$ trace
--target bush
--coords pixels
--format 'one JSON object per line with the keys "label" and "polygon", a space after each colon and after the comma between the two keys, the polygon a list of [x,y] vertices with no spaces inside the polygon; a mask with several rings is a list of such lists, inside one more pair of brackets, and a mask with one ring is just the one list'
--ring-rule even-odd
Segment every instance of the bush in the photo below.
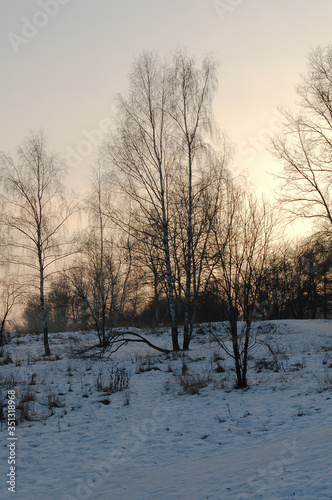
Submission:
{"label": "bush", "polygon": [[49,394],[48,397],[48,407],[51,411],[54,408],[62,408],[64,405],[58,396],[54,394]]}
{"label": "bush", "polygon": [[22,394],[21,399],[20,398],[21,403],[25,403],[31,401],[35,401],[36,399],[35,391],[33,391],[29,386],[26,391]]}
{"label": "bush", "polygon": [[20,420],[21,422],[26,421],[31,421],[35,420],[34,416],[35,414],[34,410],[30,407],[29,402],[23,402],[21,401],[17,406],[17,408],[20,412]]}
{"label": "bush", "polygon": [[198,374],[187,373],[184,375],[178,375],[177,378],[178,384],[183,388],[184,392],[191,395],[200,394],[200,390],[208,386],[209,381],[211,381],[211,377]]}
{"label": "bush", "polygon": [[112,369],[107,378],[107,380],[105,380],[103,372],[100,369],[96,382],[96,387],[98,391],[102,391],[108,393],[106,394],[111,394],[117,392],[122,391],[129,388],[129,383],[130,375],[128,371],[124,366],[120,368]]}
{"label": "bush", "polygon": [[0,355],[5,357],[4,358],[0,363],[0,365],[5,365],[13,363],[13,361],[9,353],[7,352]]}
{"label": "bush", "polygon": [[318,392],[331,391],[332,389],[332,375],[330,374],[326,371],[322,377],[317,378],[318,386]]}
{"label": "bush", "polygon": [[215,372],[218,373],[223,373],[225,372],[225,368],[223,366],[218,363],[217,362],[217,367],[215,368]]}

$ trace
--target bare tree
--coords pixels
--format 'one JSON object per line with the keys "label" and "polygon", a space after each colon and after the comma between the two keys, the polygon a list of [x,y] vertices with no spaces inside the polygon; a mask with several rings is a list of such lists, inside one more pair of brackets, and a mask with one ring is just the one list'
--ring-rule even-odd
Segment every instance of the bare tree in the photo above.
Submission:
{"label": "bare tree", "polygon": [[177,209],[177,219],[180,223],[180,229],[185,277],[184,292],[185,298],[184,315],[183,350],[188,349],[191,340],[202,276],[202,268],[205,257],[206,244],[209,238],[219,199],[219,192],[227,158],[227,154],[224,149],[218,160],[207,142],[211,137],[214,125],[212,110],[212,99],[217,88],[216,69],[216,63],[211,59],[207,57],[203,60],[201,68],[197,67],[195,60],[187,55],[183,50],[175,55],[173,66],[173,78],[171,114],[173,122],[173,139],[177,147],[177,168],[176,179],[179,188],[175,194]]}
{"label": "bare tree", "polygon": [[54,272],[55,264],[69,254],[68,242],[60,238],[68,219],[73,212],[73,206],[66,203],[64,193],[63,176],[66,168],[57,155],[47,151],[46,141],[42,134],[36,134],[29,137],[21,148],[17,149],[17,162],[8,154],[1,153],[1,178],[4,188],[3,198],[5,203],[4,211],[0,215],[0,220],[10,231],[12,237],[8,236],[7,244],[12,248],[11,262],[31,269],[33,274],[31,284],[38,278],[38,285],[40,301],[40,313],[43,326],[45,355],[50,355],[47,318],[45,303],[45,282],[50,274]]}
{"label": "bare tree", "polygon": [[[220,218],[214,232],[215,240],[214,262],[212,259],[214,277],[218,282],[227,306],[228,321],[225,325],[227,334],[226,338],[215,337],[225,351],[234,359],[238,388],[247,388],[247,377],[248,353],[253,344],[251,329],[264,271],[266,266],[273,225],[273,218],[269,208],[264,202],[261,206],[252,195],[235,186],[232,181],[227,181],[219,214]],[[243,324],[238,324],[241,319]],[[227,345],[230,340],[231,346]]]}
{"label": "bare tree", "polygon": [[[67,277],[67,272],[55,275],[51,281],[50,284],[46,299],[48,310],[48,320],[49,330],[55,332],[62,332],[75,329],[78,325],[77,324],[76,303],[74,295],[70,286],[70,283]],[[26,316],[28,315],[28,311],[26,311]]]}
{"label": "bare tree", "polygon": [[[206,208],[207,193],[215,183],[219,186],[220,172],[224,169],[225,157],[217,163],[214,159],[206,137],[211,131],[213,123],[211,108],[211,101],[216,87],[215,64],[205,57],[201,69],[197,67],[195,61],[183,52],[177,52],[169,62],[161,62],[156,54],[144,53],[134,64],[130,79],[130,91],[128,97],[119,97],[118,130],[104,148],[104,156],[110,166],[112,180],[116,179],[117,186],[129,199],[131,230],[137,240],[151,242],[159,254],[157,263],[162,255],[164,276],[171,324],[173,350],[179,350],[178,331],[178,305],[184,291],[184,335],[183,348],[188,349],[192,333],[192,327],[195,316],[193,312],[198,295],[201,280],[203,258],[197,256],[204,248],[204,242],[211,229],[213,206],[204,214],[205,222],[199,220]],[[126,226],[122,219],[120,223],[122,228]],[[124,202],[120,204],[122,214]]]}
{"label": "bare tree", "polygon": [[[174,196],[176,211],[175,221],[174,256],[179,277],[177,294],[180,298],[182,290],[184,297],[184,325],[183,350],[187,350],[193,335],[193,329],[196,319],[200,293],[205,290],[212,276],[207,259],[209,246],[213,237],[213,229],[218,213],[222,191],[223,180],[226,173],[227,156],[224,149],[218,158],[214,151],[209,154],[205,150],[203,155],[199,155],[199,165],[194,164],[193,172],[195,180],[190,188],[191,196],[190,211],[188,204],[188,192],[179,178],[178,182],[179,190]],[[188,210],[192,213],[189,217]]]}
{"label": "bare tree", "polygon": [[332,45],[314,50],[309,57],[309,71],[302,79],[302,84],[297,87],[300,109],[299,113],[295,114],[287,110],[283,110],[284,120],[284,131],[272,140],[272,153],[283,164],[283,170],[280,176],[282,182],[280,199],[287,207],[293,218],[300,218],[313,219],[320,222],[331,231],[332,217],[332,200],[331,196],[332,174]]}
{"label": "bare tree", "polygon": [[0,345],[4,344],[3,343],[3,335],[5,331],[5,326],[9,316],[12,310],[17,302],[22,296],[22,286],[18,280],[7,276],[6,278],[2,277],[0,285]]}
{"label": "bare tree", "polygon": [[262,316],[268,319],[294,318],[301,319],[305,318],[328,317],[331,299],[331,267],[332,263],[331,242],[328,237],[323,238],[321,233],[317,236],[307,238],[298,242],[292,241],[274,248],[269,258],[262,282],[260,297],[261,302],[260,309]]}
{"label": "bare tree", "polygon": [[[91,218],[91,237],[88,246],[92,247],[95,258],[90,260],[95,264],[96,268],[94,273],[95,281],[95,285],[98,291],[98,299],[100,311],[96,313],[98,318],[97,323],[98,332],[101,334],[101,342],[102,346],[106,347],[106,310],[108,299],[114,286],[113,280],[111,279],[114,268],[112,258],[111,244],[109,230],[110,219],[106,214],[109,210],[109,192],[103,188],[105,184],[100,164],[98,164],[98,167],[94,169],[90,196],[88,198],[86,203],[89,217]],[[105,277],[105,269],[107,257],[109,262],[109,275],[107,280]],[[105,255],[105,246],[108,245],[108,255]]]}
{"label": "bare tree", "polygon": [[146,291],[144,294],[148,301],[145,305],[152,306],[152,314],[151,321],[157,324],[164,319],[160,314],[160,309],[161,303],[167,296],[167,284],[164,278],[166,276],[165,263],[163,256],[163,249],[160,241],[155,234],[152,234],[150,225],[146,225],[147,221],[145,221],[145,225],[140,226],[135,235],[135,244],[133,249],[134,265],[137,276],[133,278],[139,282],[138,293],[142,292],[143,286]]}
{"label": "bare tree", "polygon": [[[140,217],[151,222],[152,237],[155,231],[161,244],[166,270],[169,309],[171,321],[173,350],[179,350],[178,337],[178,329],[174,293],[173,273],[171,261],[169,235],[171,186],[172,169],[174,169],[174,156],[171,144],[169,107],[171,94],[171,75],[166,65],[161,63],[156,55],[145,53],[135,62],[130,79],[130,91],[127,97],[119,96],[118,130],[106,145],[103,152],[104,158],[109,164],[111,172],[112,181],[116,180],[121,191],[129,197],[134,213],[140,212]],[[124,208],[122,200],[121,213],[118,218],[119,224],[129,232],[128,223],[123,217]]]}
{"label": "bare tree", "polygon": [[66,278],[70,286],[73,299],[79,309],[83,311],[87,328],[93,328],[98,335],[99,345],[104,351],[109,347],[112,330],[116,327],[120,315],[123,309],[126,296],[128,281],[131,271],[132,261],[131,254],[132,250],[129,238],[115,241],[114,236],[106,231],[106,221],[101,234],[100,227],[92,225],[82,241],[80,251],[70,270],[66,272]]}

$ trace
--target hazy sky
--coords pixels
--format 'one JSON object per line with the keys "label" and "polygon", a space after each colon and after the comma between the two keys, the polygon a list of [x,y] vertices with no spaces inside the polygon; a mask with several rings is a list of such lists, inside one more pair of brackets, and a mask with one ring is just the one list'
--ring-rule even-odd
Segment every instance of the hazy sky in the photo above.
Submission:
{"label": "hazy sky", "polygon": [[332,0],[60,0],[0,0],[1,59],[1,113],[0,150],[14,152],[31,130],[43,129],[52,149],[59,151],[72,167],[68,181],[69,187],[82,189],[87,181],[88,167],[97,151],[98,140],[104,135],[114,114],[114,99],[117,93],[125,91],[128,85],[128,75],[133,58],[146,49],[153,49],[165,54],[181,46],[187,47],[189,53],[199,57],[210,51],[219,61],[219,90],[214,105],[216,118],[238,149],[237,163],[247,171],[249,178],[261,192],[272,182],[266,172],[277,168],[265,151],[267,131],[276,128],[278,120],[277,106],[285,104],[293,107],[295,98],[294,88],[306,68],[308,51],[318,45],[325,45],[331,42]]}

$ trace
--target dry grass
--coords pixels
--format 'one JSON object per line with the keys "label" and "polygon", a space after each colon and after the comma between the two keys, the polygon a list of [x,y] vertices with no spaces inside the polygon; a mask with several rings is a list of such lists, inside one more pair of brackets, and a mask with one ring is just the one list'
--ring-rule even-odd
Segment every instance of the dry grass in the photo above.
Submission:
{"label": "dry grass", "polygon": [[191,395],[200,394],[200,392],[203,388],[207,387],[209,383],[212,379],[208,374],[207,376],[200,374],[187,373],[183,374],[177,376],[177,382],[182,388],[185,393]]}

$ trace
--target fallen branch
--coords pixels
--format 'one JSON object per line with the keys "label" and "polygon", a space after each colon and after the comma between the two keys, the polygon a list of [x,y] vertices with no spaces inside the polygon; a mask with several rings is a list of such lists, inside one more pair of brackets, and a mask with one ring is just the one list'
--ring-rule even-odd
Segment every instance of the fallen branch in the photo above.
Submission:
{"label": "fallen branch", "polygon": [[[126,332],[116,333],[112,334],[112,336],[108,338],[109,345],[111,346],[115,344],[119,344],[116,349],[111,352],[115,352],[119,349],[124,345],[126,345],[130,342],[138,342],[147,344],[150,347],[156,350],[165,354],[172,352],[172,351],[157,346],[138,333],[129,331],[124,331]],[[127,334],[135,338],[126,337]]]}

